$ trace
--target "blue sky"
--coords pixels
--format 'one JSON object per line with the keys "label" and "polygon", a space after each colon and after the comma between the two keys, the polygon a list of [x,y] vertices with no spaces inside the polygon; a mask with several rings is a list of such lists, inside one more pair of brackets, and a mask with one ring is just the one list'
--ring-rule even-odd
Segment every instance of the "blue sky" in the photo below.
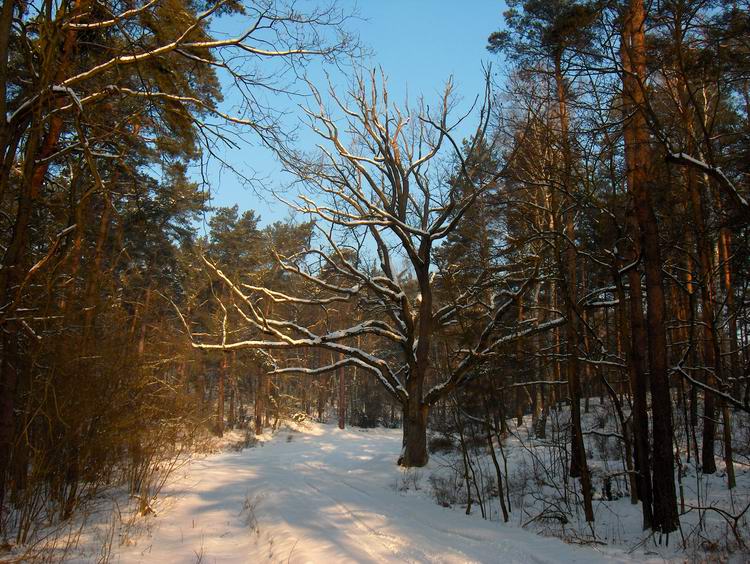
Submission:
{"label": "blue sky", "polygon": [[[505,6],[501,0],[468,0],[461,2],[446,0],[362,0],[356,4],[359,18],[351,20],[348,27],[372,53],[367,67],[381,67],[387,76],[390,97],[401,102],[407,96],[412,103],[421,95],[428,101],[438,98],[447,79],[453,75],[455,89],[466,109],[484,90],[482,64],[491,62],[497,67],[499,60],[485,50],[487,36],[500,27]],[[207,172],[214,206],[229,206],[237,204],[241,210],[254,209],[261,215],[264,224],[288,217],[288,211],[283,204],[271,198],[264,198],[242,186],[242,182],[231,172],[222,170],[215,162]],[[277,189],[287,182],[272,154],[260,146],[249,135],[240,148],[222,151],[222,157],[244,173],[262,178],[265,187]],[[296,102],[285,99],[277,102],[285,105],[291,125],[299,122]],[[231,89],[226,92],[226,105],[231,106],[234,100]],[[218,31],[223,26],[232,27],[233,22],[219,22],[215,25]],[[311,137],[300,134],[301,144]],[[346,9],[350,3],[341,0],[340,5]],[[323,74],[312,72],[314,77]]]}

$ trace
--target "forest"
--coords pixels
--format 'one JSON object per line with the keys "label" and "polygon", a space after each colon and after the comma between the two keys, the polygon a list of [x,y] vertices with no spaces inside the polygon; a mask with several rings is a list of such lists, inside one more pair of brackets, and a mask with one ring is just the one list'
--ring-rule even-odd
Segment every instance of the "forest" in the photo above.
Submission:
{"label": "forest", "polygon": [[[121,528],[155,519],[176,475],[227,445],[242,450],[247,471],[273,463],[271,453],[290,451],[281,472],[320,454],[326,441],[353,458],[326,458],[331,477],[358,456],[375,456],[387,494],[434,513],[459,527],[478,526],[490,540],[530,532],[528,550],[551,536],[618,562],[653,556],[680,561],[744,561],[750,545],[750,2],[722,0],[510,0],[496,2],[494,32],[474,37],[488,54],[480,92],[465,91],[448,76],[430,77],[435,89],[404,98],[356,31],[362,24],[354,3],[281,0],[5,0],[0,11],[0,492],[0,561],[131,561]],[[283,555],[237,554],[216,561],[365,561],[358,553],[312,552],[312,537],[301,536]],[[427,552],[433,533],[414,531],[426,540],[388,555],[387,561],[502,561],[503,554],[478,546],[452,560]],[[284,180],[270,184],[227,155],[245,142],[272,154]],[[210,171],[218,167],[248,188],[236,205],[215,205]],[[102,539],[84,541],[100,506],[116,498],[118,515]],[[242,504],[248,537],[265,530],[261,498]],[[264,197],[285,210],[268,222],[254,205]],[[426,11],[459,9],[415,0]],[[568,560],[550,548],[543,561]],[[186,560],[202,561],[204,545]]]}

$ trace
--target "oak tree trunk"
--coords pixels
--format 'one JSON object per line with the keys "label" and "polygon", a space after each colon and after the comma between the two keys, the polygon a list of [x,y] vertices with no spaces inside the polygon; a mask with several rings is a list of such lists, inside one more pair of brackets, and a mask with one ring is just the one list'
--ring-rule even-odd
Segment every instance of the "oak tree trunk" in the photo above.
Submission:
{"label": "oak tree trunk", "polygon": [[403,407],[403,439],[401,455],[398,460],[399,465],[405,467],[422,467],[426,465],[428,461],[427,440],[427,424],[429,412],[429,406],[421,402],[417,399],[409,398]]}

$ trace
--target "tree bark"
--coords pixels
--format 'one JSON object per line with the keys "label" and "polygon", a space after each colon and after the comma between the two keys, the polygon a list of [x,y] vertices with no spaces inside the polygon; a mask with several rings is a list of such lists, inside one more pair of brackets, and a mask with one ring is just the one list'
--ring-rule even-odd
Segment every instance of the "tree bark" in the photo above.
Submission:
{"label": "tree bark", "polygon": [[399,465],[405,467],[422,467],[427,464],[429,457],[427,449],[427,425],[429,413],[429,406],[416,399],[411,397],[403,406],[403,439],[401,455],[398,460]]}
{"label": "tree bark", "polygon": [[[580,407],[581,395],[581,386],[579,377],[578,346],[579,337],[578,333],[577,288],[577,250],[575,244],[575,235],[574,212],[569,200],[573,190],[573,166],[569,135],[569,123],[567,93],[561,62],[562,52],[558,52],[555,57],[555,79],[563,154],[563,163],[562,182],[565,206],[562,243],[556,243],[556,251],[559,268],[564,288],[565,311],[567,320],[566,331],[567,372],[569,393],[571,402],[571,444],[570,477],[580,478],[586,520],[590,522],[594,521],[591,484],[582,432]],[[553,191],[552,196],[554,213],[557,209]],[[565,250],[561,253],[560,244],[565,245]]]}
{"label": "tree bark", "polygon": [[225,395],[225,387],[226,375],[228,367],[228,353],[224,352],[222,355],[221,365],[218,376],[217,406],[216,419],[216,432],[219,437],[223,437],[224,427],[224,417]]}
{"label": "tree bark", "polygon": [[[50,163],[46,159],[55,151],[64,127],[63,118],[59,114],[50,118],[48,128],[44,131],[46,119],[40,106],[34,109],[26,139],[21,182],[11,238],[3,257],[0,272],[0,307],[3,311],[3,317],[11,316],[18,304],[29,266],[29,245],[30,223],[40,198],[42,185]],[[0,363],[0,513],[4,510],[7,476],[10,465],[15,432],[16,390],[21,374],[20,344],[21,326],[16,322],[1,323],[4,334],[2,341],[2,359]],[[39,49],[62,49],[58,62],[46,58],[40,72],[39,82],[46,85],[58,83],[72,63],[74,50],[76,46],[76,31],[70,28],[62,38],[54,29],[51,37],[45,37]],[[0,15],[0,82],[4,96],[1,108],[6,108],[7,92],[9,41],[15,2],[5,1]],[[0,131],[4,163],[12,163],[21,136],[15,136],[15,141],[11,142],[12,133],[7,126],[5,109],[2,114],[3,127]],[[4,194],[8,173],[3,171],[0,193]],[[76,2],[72,9],[77,9],[81,2]],[[11,149],[14,154],[8,154]]]}
{"label": "tree bark", "polygon": [[674,477],[674,458],[672,450],[673,431],[667,362],[666,308],[663,285],[658,224],[650,194],[651,170],[649,136],[645,114],[646,103],[644,89],[646,72],[645,11],[642,0],[630,0],[623,23],[622,38],[623,88],[626,120],[624,126],[626,161],[630,191],[639,228],[646,279],[647,303],[647,329],[649,340],[650,387],[652,398],[653,428],[653,494],[654,500],[653,529],[667,534],[677,529],[679,525]]}
{"label": "tree bark", "polygon": [[[647,380],[645,372],[646,360],[645,355],[648,348],[648,342],[642,306],[641,276],[636,268],[631,268],[627,273],[630,291],[629,303],[630,307],[630,331],[625,340],[625,348],[628,360],[628,372],[633,405],[631,414],[633,431],[633,451],[636,476],[637,497],[642,502],[643,529],[651,528],[653,519],[652,512],[652,492],[650,463],[649,426],[647,406]],[[620,308],[623,320],[627,317],[625,310],[625,292],[618,272],[614,274],[619,298],[621,302]]]}
{"label": "tree bark", "polygon": [[[704,208],[694,169],[686,170],[688,191],[692,205],[693,220],[698,250],[698,264],[700,272],[701,292],[701,308],[703,336],[703,353],[705,361],[704,380],[707,385],[715,387],[717,377],[721,380],[721,359],[718,340],[715,329],[714,295],[712,279],[712,268],[710,250],[710,243],[707,238]],[[716,418],[716,403],[714,395],[708,392],[704,392],[704,410],[702,448],[702,470],[704,474],[712,474],[716,472],[716,466],[714,454],[716,427],[714,422]]]}
{"label": "tree bark", "polygon": [[347,403],[346,400],[346,390],[345,371],[343,365],[338,368],[338,427],[343,430],[345,428]]}
{"label": "tree bark", "polygon": [[262,435],[264,427],[265,403],[266,401],[264,380],[266,377],[262,367],[259,367],[256,383],[256,389],[254,410],[255,418],[255,435]]}

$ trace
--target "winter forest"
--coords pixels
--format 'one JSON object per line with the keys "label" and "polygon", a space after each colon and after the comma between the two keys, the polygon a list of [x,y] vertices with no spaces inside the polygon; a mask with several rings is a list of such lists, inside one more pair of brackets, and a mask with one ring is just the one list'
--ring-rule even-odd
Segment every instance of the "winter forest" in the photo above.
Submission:
{"label": "winter forest", "polygon": [[[750,2],[722,0],[519,0],[370,2],[287,0],[4,0],[0,16],[0,562],[747,562],[750,547]],[[418,82],[394,81],[367,34],[426,61],[406,71]],[[431,72],[443,49],[455,52],[473,83]],[[411,38],[392,29],[379,10],[404,11],[396,29],[427,29]]]}

